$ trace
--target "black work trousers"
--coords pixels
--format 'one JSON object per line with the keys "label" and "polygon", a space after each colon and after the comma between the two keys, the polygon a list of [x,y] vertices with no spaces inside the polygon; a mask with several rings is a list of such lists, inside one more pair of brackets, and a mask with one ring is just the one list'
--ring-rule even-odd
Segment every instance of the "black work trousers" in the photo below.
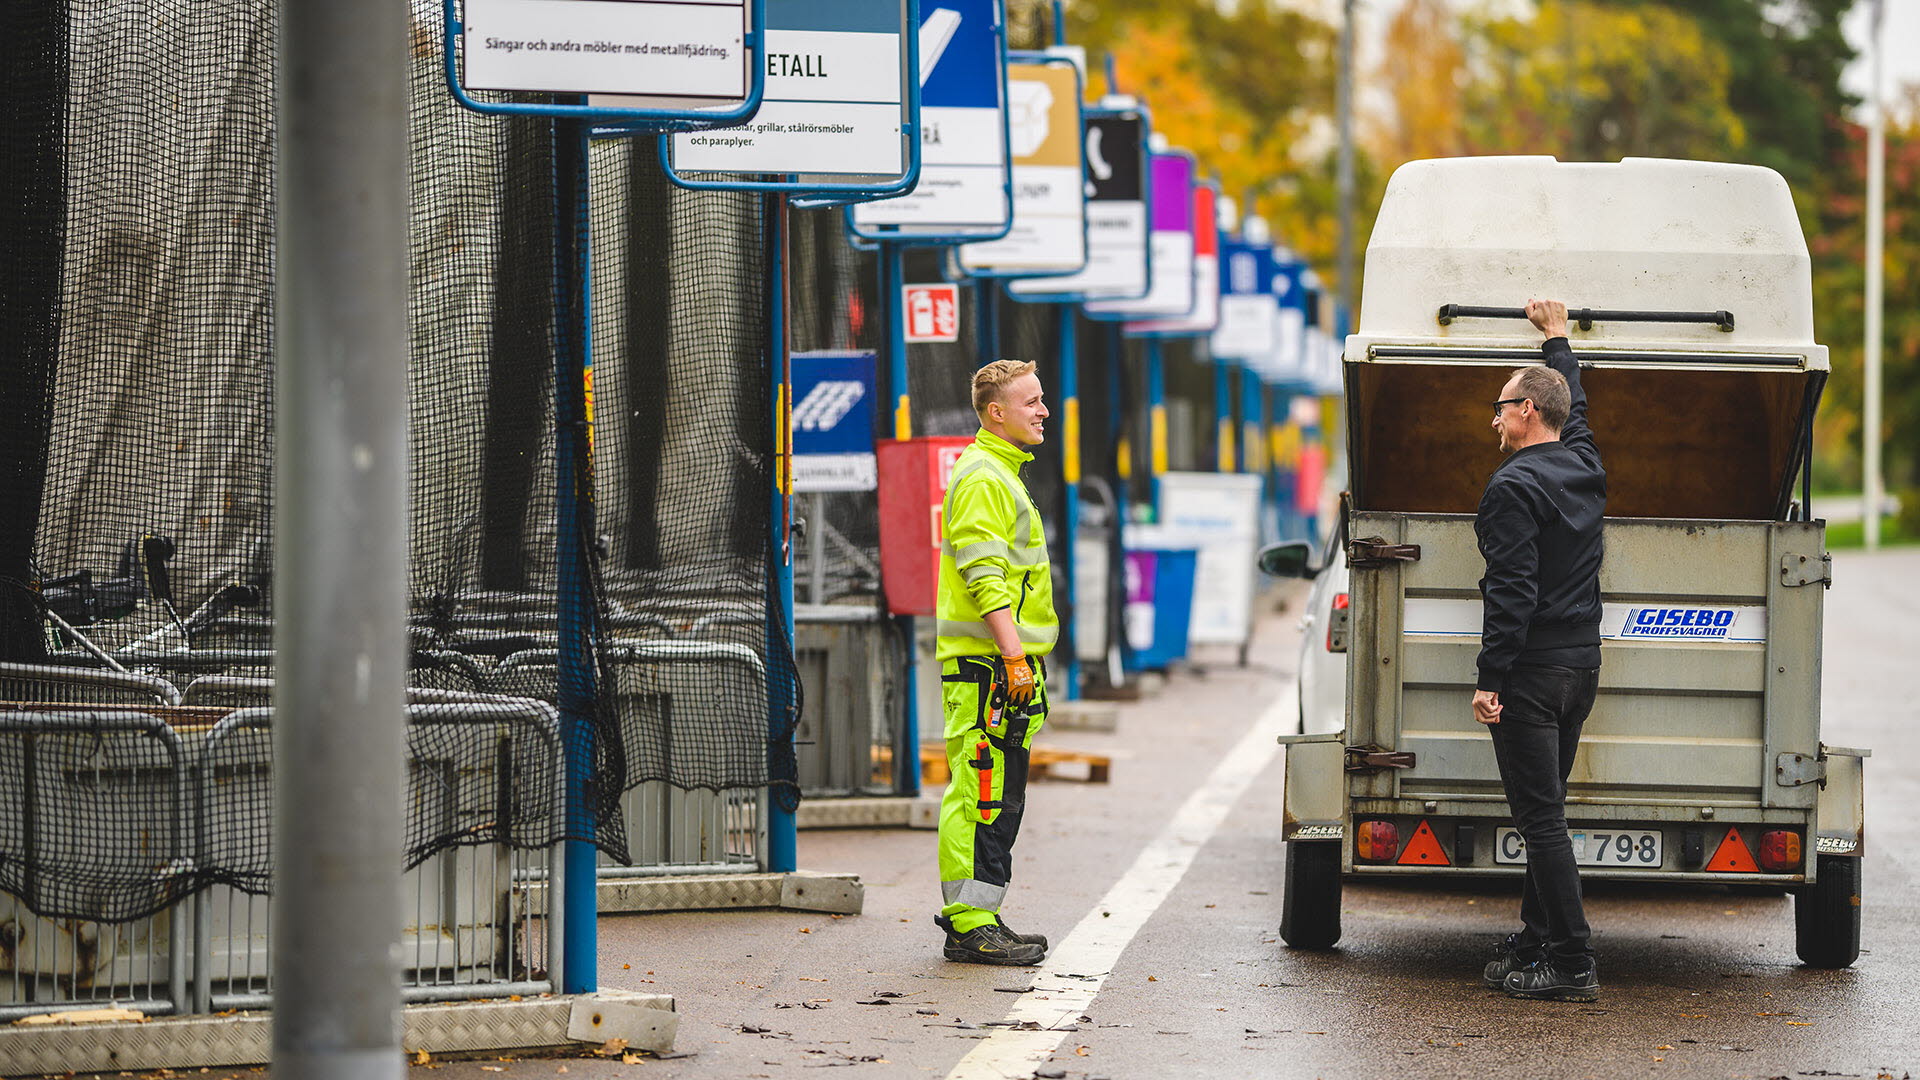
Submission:
{"label": "black work trousers", "polygon": [[1523,958],[1532,958],[1543,949],[1558,967],[1578,971],[1591,964],[1590,930],[1584,914],[1581,883],[1565,815],[1566,781],[1570,775],[1583,726],[1597,694],[1598,670],[1548,666],[1517,666],[1509,672],[1499,699],[1503,709],[1498,723],[1489,726],[1498,765],[1515,826],[1526,842],[1527,868],[1522,891],[1521,916],[1524,927],[1515,945]]}

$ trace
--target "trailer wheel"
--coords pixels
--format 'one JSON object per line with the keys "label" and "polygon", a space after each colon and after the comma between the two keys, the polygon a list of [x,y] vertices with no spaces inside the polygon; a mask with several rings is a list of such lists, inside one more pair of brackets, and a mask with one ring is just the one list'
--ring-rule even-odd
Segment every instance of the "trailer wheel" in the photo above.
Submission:
{"label": "trailer wheel", "polygon": [[1861,861],[1857,856],[1819,855],[1816,884],[1797,893],[1795,898],[1796,950],[1801,961],[1812,967],[1836,969],[1849,966],[1856,960],[1860,950],[1861,910]]}
{"label": "trailer wheel", "polygon": [[1281,930],[1281,936],[1289,946],[1302,949],[1330,949],[1341,937],[1340,910],[1340,843],[1327,841],[1296,841],[1287,843]]}

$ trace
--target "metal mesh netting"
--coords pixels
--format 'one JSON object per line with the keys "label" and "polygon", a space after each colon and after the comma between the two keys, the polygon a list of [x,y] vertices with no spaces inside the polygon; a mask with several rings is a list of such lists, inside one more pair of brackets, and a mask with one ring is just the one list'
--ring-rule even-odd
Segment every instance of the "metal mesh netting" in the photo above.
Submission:
{"label": "metal mesh netting", "polygon": [[[792,214],[790,310],[790,345],[795,353],[826,350],[878,351],[882,348],[876,258],[853,248],[847,239],[842,214],[836,210],[812,210]],[[879,605],[881,593],[878,518],[875,495],[870,492],[797,493],[797,512],[805,526],[795,548],[795,597],[797,603]],[[891,436],[891,410],[883,405],[892,399],[882,385],[876,415],[881,435]],[[884,361],[875,364],[884,382]]]}
{"label": "metal mesh netting", "polygon": [[[0,122],[0,408],[0,663],[0,729],[0,887],[43,915],[115,921],[141,917],[212,881],[264,890],[272,863],[268,740],[272,685],[273,5],[265,0],[23,0],[0,13],[0,49],[13,85]],[[559,839],[556,700],[559,696],[555,354],[565,293],[556,277],[556,132],[548,121],[477,116],[456,106],[443,83],[438,5],[414,4],[411,205],[411,689],[408,865],[455,844],[545,845]],[[597,734],[591,804],[602,849],[625,857],[619,793],[646,779],[687,787],[791,786],[791,764],[770,751],[769,698],[798,704],[789,643],[770,610],[771,375],[765,329],[765,212],[760,199],[669,192],[647,145],[610,144],[594,154],[596,262],[597,502],[579,541],[599,588],[591,612],[599,636],[587,719]]]}
{"label": "metal mesh netting", "polygon": [[[770,223],[765,198],[748,194],[682,191],[665,180],[650,140],[595,143],[591,152],[594,253],[594,469],[602,599],[601,702],[615,717],[627,750],[624,787],[659,779],[681,788],[752,788],[770,782],[789,804],[795,795],[791,740],[799,693],[782,620],[771,618],[769,519],[774,460],[769,291]],[[769,694],[793,702],[781,725],[768,734]]]}

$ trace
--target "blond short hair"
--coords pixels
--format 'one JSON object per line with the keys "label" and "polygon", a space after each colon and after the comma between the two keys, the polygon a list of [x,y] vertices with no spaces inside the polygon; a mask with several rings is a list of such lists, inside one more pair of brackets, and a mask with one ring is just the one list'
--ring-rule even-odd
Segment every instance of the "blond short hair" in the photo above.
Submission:
{"label": "blond short hair", "polygon": [[977,415],[984,418],[986,409],[989,404],[1002,398],[1006,388],[1011,382],[1036,371],[1035,362],[1000,359],[984,365],[974,374],[972,382],[972,403]]}

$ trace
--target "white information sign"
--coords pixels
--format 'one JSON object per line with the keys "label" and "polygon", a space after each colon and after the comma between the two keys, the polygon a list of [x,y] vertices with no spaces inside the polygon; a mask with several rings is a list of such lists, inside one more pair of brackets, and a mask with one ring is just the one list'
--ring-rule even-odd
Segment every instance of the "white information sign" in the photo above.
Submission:
{"label": "white information sign", "polygon": [[1086,263],[1086,223],[1078,72],[1070,63],[1020,62],[1009,65],[1009,131],[1013,161],[1013,223],[1005,238],[962,245],[956,249],[960,265],[966,272],[1009,273],[1071,272],[1081,269]]}
{"label": "white information sign", "polygon": [[902,90],[902,44],[899,34],[776,29],[767,29],[767,69],[763,101],[752,122],[737,127],[673,135],[673,166],[680,173],[699,172],[896,175],[905,169],[901,130]]}
{"label": "white information sign", "polygon": [[1174,542],[1199,548],[1189,638],[1191,644],[1245,645],[1252,630],[1262,478],[1257,475],[1169,472],[1160,476],[1161,528]]}
{"label": "white information sign", "polygon": [[745,0],[465,0],[462,37],[463,87],[469,90],[628,94],[675,98],[743,99],[747,94],[749,69],[744,44],[748,8]]}

